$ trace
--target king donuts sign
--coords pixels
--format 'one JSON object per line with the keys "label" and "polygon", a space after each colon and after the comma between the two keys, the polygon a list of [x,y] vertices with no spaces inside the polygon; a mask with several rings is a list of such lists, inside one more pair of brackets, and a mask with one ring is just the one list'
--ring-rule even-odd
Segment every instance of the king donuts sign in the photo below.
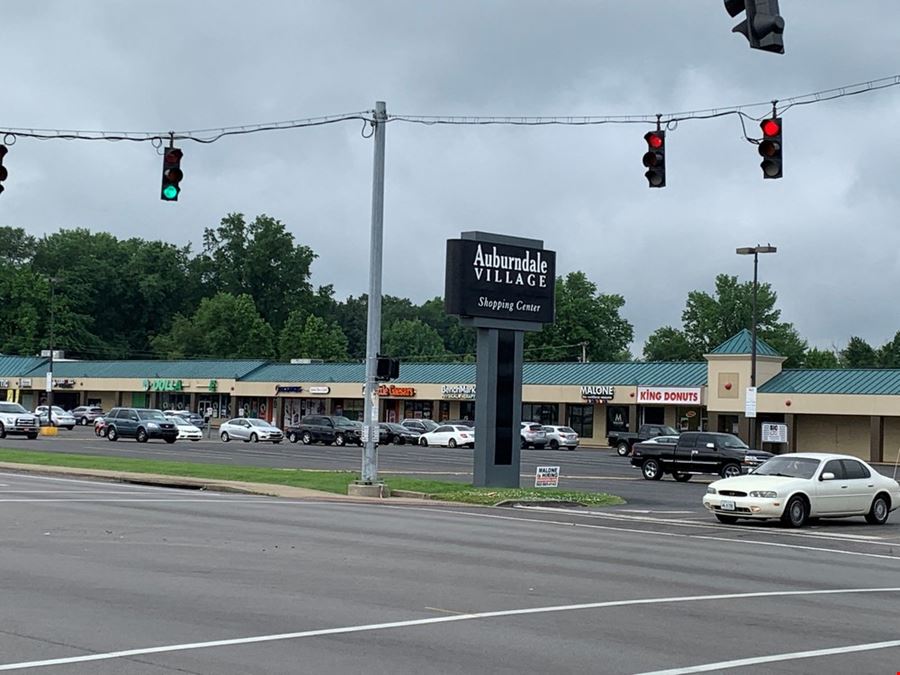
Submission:
{"label": "king donuts sign", "polygon": [[552,323],[554,319],[555,283],[555,252],[543,249],[465,239],[452,239],[447,241],[445,288],[445,307],[448,314],[540,323]]}

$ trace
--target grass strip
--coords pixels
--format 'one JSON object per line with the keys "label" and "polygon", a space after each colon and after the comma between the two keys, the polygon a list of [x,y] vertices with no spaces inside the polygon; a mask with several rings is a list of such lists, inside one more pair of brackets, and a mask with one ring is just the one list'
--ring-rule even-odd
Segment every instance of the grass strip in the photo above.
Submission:
{"label": "grass strip", "polygon": [[[209,464],[44,452],[0,449],[0,462],[128,472],[216,480],[234,481],[292,486],[338,494],[347,494],[348,485],[359,478],[358,472],[346,471],[330,471]],[[565,501],[588,506],[606,506],[626,503],[620,497],[603,493],[588,493],[554,489],[474,487],[470,484],[417,479],[385,473],[381,477],[392,490],[411,491],[425,493],[433,499],[466,503],[490,505],[506,500],[545,501]]]}

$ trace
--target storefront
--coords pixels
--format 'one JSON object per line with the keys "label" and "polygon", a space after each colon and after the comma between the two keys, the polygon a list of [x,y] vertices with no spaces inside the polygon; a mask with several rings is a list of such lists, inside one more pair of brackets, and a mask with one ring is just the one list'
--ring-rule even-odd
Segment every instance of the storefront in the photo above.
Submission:
{"label": "storefront", "polygon": [[476,385],[472,384],[443,384],[441,388],[437,421],[458,420],[475,421],[475,407]]}
{"label": "storefront", "polygon": [[303,416],[315,414],[328,414],[328,396],[332,390],[329,386],[321,385],[313,385],[306,388],[302,386],[276,385],[276,405],[281,405],[281,413],[282,427],[298,424]]}

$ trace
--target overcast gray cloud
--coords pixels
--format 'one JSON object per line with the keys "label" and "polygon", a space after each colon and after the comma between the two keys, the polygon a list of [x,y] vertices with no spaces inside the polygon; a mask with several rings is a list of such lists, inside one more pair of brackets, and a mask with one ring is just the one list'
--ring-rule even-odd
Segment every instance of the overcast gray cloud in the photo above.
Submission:
{"label": "overcast gray cloud", "polygon": [[[372,3],[331,1],[45,2],[6,0],[4,8],[2,127],[152,131],[200,129],[368,110],[383,99],[392,115],[620,115],[693,110],[772,100],[900,73],[900,3],[781,0],[787,54],[780,56],[750,49],[719,2],[531,0]],[[900,172],[900,87],[792,109],[785,114],[785,176],[780,181],[762,181],[756,148],[744,140],[737,117],[683,122],[668,134],[668,187],[650,191],[643,176],[644,125],[608,125],[588,127],[422,126],[397,122],[387,126],[384,291],[420,302],[443,292],[443,241],[465,230],[478,229],[540,238],[558,253],[559,271],[584,270],[603,292],[621,293],[627,301],[623,314],[636,326],[635,355],[648,334],[663,324],[677,325],[689,291],[711,289],[717,272],[752,277],[752,261],[734,255],[735,247],[771,242],[780,252],[760,260],[760,275],[777,289],[783,314],[813,345],[842,347],[853,334],[880,346],[900,328],[895,289],[900,285],[900,234],[896,177]],[[207,145],[185,142],[183,192],[177,205],[158,200],[161,159],[148,143],[19,140],[4,161],[11,173],[0,201],[0,224],[23,227],[36,235],[76,226],[199,246],[203,230],[231,211],[275,216],[320,256],[312,268],[314,284],[333,284],[339,297],[366,292],[373,144],[362,137],[360,121],[229,138]]]}

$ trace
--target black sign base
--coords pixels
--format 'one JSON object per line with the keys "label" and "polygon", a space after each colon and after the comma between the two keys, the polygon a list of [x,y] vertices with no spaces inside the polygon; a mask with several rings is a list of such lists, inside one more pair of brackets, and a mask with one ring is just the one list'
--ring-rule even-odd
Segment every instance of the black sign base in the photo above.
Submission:
{"label": "black sign base", "polygon": [[490,328],[477,328],[477,340],[476,401],[475,405],[476,437],[473,486],[520,488],[521,420],[522,373],[524,333],[520,330],[505,330]]}

